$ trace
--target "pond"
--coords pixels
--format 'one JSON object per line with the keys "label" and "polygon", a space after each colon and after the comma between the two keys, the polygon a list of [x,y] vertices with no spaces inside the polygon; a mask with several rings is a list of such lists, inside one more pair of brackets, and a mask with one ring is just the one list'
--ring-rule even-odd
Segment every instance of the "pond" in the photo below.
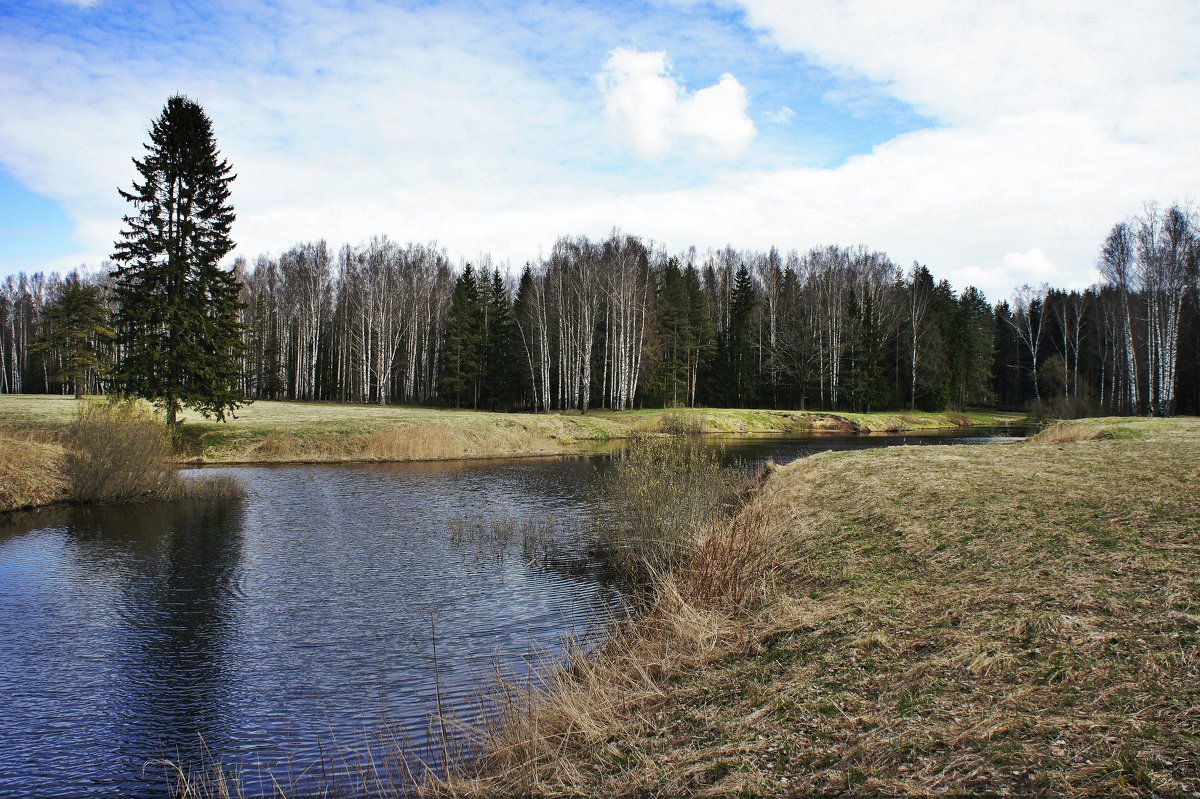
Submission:
{"label": "pond", "polygon": [[[213,760],[242,775],[249,795],[268,790],[273,778],[299,791],[332,783],[359,793],[371,759],[381,782],[397,777],[387,755],[398,739],[431,758],[429,716],[438,706],[461,719],[478,715],[480,691],[493,683],[497,670],[519,678],[560,651],[565,636],[596,639],[605,621],[622,612],[621,596],[593,570],[555,567],[451,534],[451,519],[558,520],[559,552],[582,554],[590,484],[611,462],[605,457],[421,464],[247,467],[226,469],[248,488],[244,500],[222,504],[164,503],[125,507],[49,509],[0,522],[0,796],[161,796],[165,791],[163,758],[194,766]],[[728,460],[784,462],[817,451],[903,444],[979,443],[988,433],[948,435],[720,438]]]}

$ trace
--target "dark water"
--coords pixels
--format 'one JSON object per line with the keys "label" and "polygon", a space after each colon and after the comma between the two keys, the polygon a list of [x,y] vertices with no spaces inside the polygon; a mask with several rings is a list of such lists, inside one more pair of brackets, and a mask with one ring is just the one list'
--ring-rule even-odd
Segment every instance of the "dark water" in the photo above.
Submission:
{"label": "dark water", "polygon": [[[0,796],[163,795],[163,757],[195,766],[209,758],[241,772],[250,794],[268,790],[271,778],[299,790],[332,782],[358,793],[365,774],[386,782],[396,776],[386,757],[397,737],[429,755],[428,719],[440,696],[444,709],[463,718],[477,714],[479,690],[493,681],[496,667],[518,676],[559,651],[564,636],[594,636],[622,605],[614,590],[586,571],[536,566],[510,551],[452,537],[446,522],[453,517],[560,520],[560,550],[583,552],[577,525],[588,511],[588,486],[608,463],[602,457],[443,464],[256,467],[228,469],[249,489],[245,500],[224,504],[155,504],[121,508],[59,509],[0,522]],[[924,436],[725,439],[729,459],[782,462],[825,449],[980,440],[955,436]]]}

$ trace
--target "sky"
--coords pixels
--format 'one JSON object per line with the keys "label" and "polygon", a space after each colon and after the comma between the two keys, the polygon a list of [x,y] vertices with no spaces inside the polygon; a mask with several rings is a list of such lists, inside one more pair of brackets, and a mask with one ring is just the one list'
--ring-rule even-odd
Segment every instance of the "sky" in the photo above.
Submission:
{"label": "sky", "polygon": [[1191,202],[1200,190],[1200,6],[1195,0],[984,2],[810,0],[390,2],[371,0],[271,0],[267,2],[126,2],[122,0],[4,0],[0,15],[0,274],[97,266],[110,254],[128,209],[116,190],[131,185],[149,126],[172,94],[185,94],[205,106],[221,150],[234,167],[235,255],[278,253],[303,240],[357,244],[382,233],[398,241],[438,242],[456,261],[488,254],[514,268],[548,253],[558,235],[604,236],[615,227],[674,252],[688,248],[806,249],[831,243],[883,249],[903,268],[918,260],[960,290],[972,284],[996,301],[1024,283],[1082,288],[1096,281],[1095,258],[1110,226],[1141,211],[1145,202]]}

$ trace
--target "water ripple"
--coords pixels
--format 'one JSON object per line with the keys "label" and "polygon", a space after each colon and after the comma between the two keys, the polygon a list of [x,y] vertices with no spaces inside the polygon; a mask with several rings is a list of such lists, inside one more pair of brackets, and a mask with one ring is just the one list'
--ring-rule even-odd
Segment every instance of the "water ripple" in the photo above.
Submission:
{"label": "water ripple", "polygon": [[[565,635],[593,635],[621,606],[614,592],[584,571],[529,566],[521,557],[474,550],[448,535],[447,520],[456,516],[559,521],[556,544],[567,561],[581,554],[580,530],[590,485],[604,459],[561,459],[484,464],[308,466],[228,469],[249,488],[245,500],[227,505],[157,504],[105,509],[64,509],[22,516],[0,532],[0,796],[161,796],[162,768],[146,765],[164,757],[197,765],[209,757],[244,772],[251,794],[273,775],[285,784],[306,785],[313,774],[351,773],[369,748],[402,739],[418,746],[432,746],[427,719],[439,695],[452,712],[467,719],[479,716],[479,689],[491,684],[498,670],[521,678],[559,651]],[[729,458],[788,460],[803,452],[795,442],[730,443]],[[839,448],[845,443],[825,438],[815,448]]]}

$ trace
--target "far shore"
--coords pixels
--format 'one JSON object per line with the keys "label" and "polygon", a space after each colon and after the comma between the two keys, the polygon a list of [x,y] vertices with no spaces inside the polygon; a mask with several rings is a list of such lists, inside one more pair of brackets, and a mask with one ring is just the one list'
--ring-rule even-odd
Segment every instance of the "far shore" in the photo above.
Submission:
{"label": "far shore", "polygon": [[[648,434],[771,434],[912,432],[1020,425],[1025,420],[1018,414],[988,411],[855,413],[750,409],[679,408],[646,410],[532,413],[504,413],[411,406],[285,401],[257,401],[238,410],[235,417],[223,424],[185,413],[179,458],[182,464],[204,465],[441,461],[587,454],[601,450],[605,444]],[[67,490],[61,467],[65,435],[80,403],[74,398],[50,395],[0,395],[0,512],[61,502]]]}

